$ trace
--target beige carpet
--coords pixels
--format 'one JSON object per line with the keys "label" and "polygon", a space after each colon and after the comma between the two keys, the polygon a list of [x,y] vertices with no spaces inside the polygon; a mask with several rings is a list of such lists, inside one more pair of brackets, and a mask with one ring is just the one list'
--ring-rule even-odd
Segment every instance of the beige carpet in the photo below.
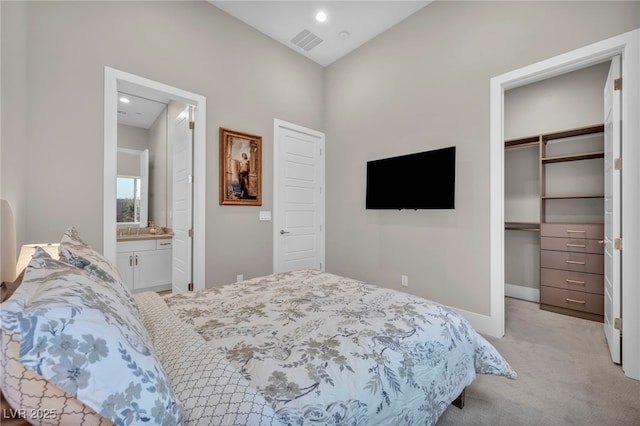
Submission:
{"label": "beige carpet", "polygon": [[611,362],[601,324],[540,310],[537,304],[515,299],[506,298],[506,335],[501,339],[488,338],[518,373],[516,381],[501,377],[481,375],[467,388],[464,410],[449,407],[439,420],[438,425],[600,425],[604,426],[625,425],[640,425],[640,382],[626,377],[619,366]]}

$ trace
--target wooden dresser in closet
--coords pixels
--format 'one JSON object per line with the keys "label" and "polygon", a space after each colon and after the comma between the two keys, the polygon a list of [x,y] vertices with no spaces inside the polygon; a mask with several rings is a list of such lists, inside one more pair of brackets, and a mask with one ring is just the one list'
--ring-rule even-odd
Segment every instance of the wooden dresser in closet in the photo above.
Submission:
{"label": "wooden dresser in closet", "polygon": [[540,308],[546,310],[596,321],[603,322],[604,308],[604,224],[597,224],[542,223],[540,229]]}

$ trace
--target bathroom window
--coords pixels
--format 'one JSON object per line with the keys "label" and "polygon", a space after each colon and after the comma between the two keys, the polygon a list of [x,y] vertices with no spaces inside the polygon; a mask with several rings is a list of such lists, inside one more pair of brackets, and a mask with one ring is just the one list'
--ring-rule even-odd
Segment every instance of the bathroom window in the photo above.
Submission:
{"label": "bathroom window", "polygon": [[140,223],[141,199],[141,179],[138,177],[118,176],[116,189],[117,195],[117,223]]}
{"label": "bathroom window", "polygon": [[122,148],[118,148],[118,153],[116,189],[116,220],[117,224],[122,225],[146,227],[148,220],[148,198],[149,176],[149,149],[137,150]]}

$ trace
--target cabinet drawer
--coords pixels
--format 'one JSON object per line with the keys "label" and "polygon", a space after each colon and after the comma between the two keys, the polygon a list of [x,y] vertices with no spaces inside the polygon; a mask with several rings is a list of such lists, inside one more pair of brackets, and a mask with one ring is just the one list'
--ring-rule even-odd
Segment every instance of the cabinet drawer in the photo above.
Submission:
{"label": "cabinet drawer", "polygon": [[172,247],[172,239],[157,239],[156,242],[156,249],[167,249]]}
{"label": "cabinet drawer", "polygon": [[540,266],[544,268],[548,268],[590,273],[599,274],[604,274],[604,255],[578,253],[546,250],[540,250]]}
{"label": "cabinet drawer", "polygon": [[559,307],[602,315],[604,314],[604,296],[596,294],[582,292],[556,288],[552,287],[541,286],[540,291],[540,303]]}
{"label": "cabinet drawer", "polygon": [[146,250],[156,250],[156,240],[137,240],[135,241],[123,241],[117,242],[117,252],[145,251]]}
{"label": "cabinet drawer", "polygon": [[590,293],[604,294],[604,279],[603,275],[560,270],[555,269],[541,268],[540,273],[540,285],[578,291],[582,291]]}
{"label": "cabinet drawer", "polygon": [[542,223],[540,228],[541,236],[558,237],[567,237],[573,239],[585,239],[583,238],[601,240],[604,236],[604,226],[601,224],[579,224],[557,223]]}
{"label": "cabinet drawer", "polygon": [[604,252],[604,241],[602,240],[568,238],[552,237],[541,237],[540,244],[541,249],[550,250],[577,252],[582,253],[603,254]]}

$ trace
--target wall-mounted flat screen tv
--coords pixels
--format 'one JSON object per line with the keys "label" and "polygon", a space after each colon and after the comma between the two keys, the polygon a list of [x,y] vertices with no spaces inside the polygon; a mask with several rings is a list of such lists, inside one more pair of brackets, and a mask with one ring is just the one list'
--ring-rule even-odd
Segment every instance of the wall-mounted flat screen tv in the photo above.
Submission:
{"label": "wall-mounted flat screen tv", "polygon": [[366,209],[455,209],[455,182],[456,146],[412,154],[377,160],[367,161],[366,202]]}

